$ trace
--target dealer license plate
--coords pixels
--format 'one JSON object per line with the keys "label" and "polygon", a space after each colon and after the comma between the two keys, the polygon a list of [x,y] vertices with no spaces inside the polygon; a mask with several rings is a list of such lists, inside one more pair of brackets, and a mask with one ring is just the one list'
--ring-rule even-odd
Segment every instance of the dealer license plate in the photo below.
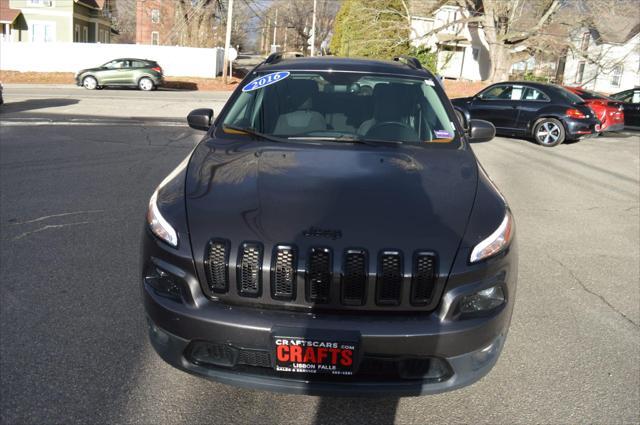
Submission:
{"label": "dealer license plate", "polygon": [[275,348],[276,370],[282,372],[339,375],[347,376],[354,375],[357,347],[356,342],[342,342],[329,339],[313,339],[298,337],[292,337],[274,336],[274,342]]}

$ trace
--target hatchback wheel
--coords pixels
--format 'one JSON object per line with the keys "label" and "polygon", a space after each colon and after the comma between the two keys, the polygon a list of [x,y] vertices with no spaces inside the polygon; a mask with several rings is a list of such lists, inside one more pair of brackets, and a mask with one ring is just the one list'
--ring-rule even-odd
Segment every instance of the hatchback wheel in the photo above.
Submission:
{"label": "hatchback wheel", "polygon": [[94,77],[90,76],[84,77],[83,84],[83,85],[86,89],[93,90],[97,88],[98,86],[97,81]]}
{"label": "hatchback wheel", "polygon": [[541,120],[535,125],[533,134],[536,141],[539,144],[546,147],[553,147],[562,143],[565,139],[565,131],[562,123],[558,120],[551,118],[546,118]]}
{"label": "hatchback wheel", "polygon": [[144,91],[150,91],[154,89],[154,84],[152,80],[146,77],[141,79],[140,80],[138,84],[139,88]]}

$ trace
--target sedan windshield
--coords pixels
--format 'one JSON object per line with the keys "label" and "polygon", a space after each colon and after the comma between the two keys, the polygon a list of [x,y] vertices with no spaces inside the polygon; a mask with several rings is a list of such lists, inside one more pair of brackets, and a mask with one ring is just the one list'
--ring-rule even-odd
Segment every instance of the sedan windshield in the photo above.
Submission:
{"label": "sedan windshield", "polygon": [[437,143],[450,144],[455,138],[454,127],[431,80],[351,72],[322,72],[284,71],[259,76],[243,87],[243,92],[238,96],[223,120],[221,135],[242,133],[241,129],[247,129],[246,135],[276,138],[294,141],[315,140],[322,141],[384,143]]}

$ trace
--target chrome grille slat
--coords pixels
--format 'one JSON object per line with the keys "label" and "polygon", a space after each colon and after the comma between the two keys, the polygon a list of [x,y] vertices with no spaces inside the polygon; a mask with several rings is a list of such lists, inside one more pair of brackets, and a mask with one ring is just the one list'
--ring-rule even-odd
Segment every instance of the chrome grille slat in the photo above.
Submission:
{"label": "chrome grille slat", "polygon": [[418,252],[414,257],[414,266],[411,291],[411,303],[414,305],[426,305],[431,301],[435,285],[436,276],[435,272],[436,264],[436,257],[434,253],[426,252]]}
{"label": "chrome grille slat", "polygon": [[342,291],[341,292],[342,303],[345,305],[363,305],[366,296],[367,270],[367,258],[365,250],[347,250],[344,256],[342,281],[341,284]]}
{"label": "chrome grille slat", "polygon": [[224,240],[215,239],[209,242],[206,255],[205,256],[205,267],[209,289],[214,292],[219,293],[223,293],[227,292],[229,279],[228,272],[229,246],[228,242]]}
{"label": "chrome grille slat", "polygon": [[402,287],[403,275],[402,257],[398,251],[383,251],[379,257],[379,268],[376,287],[376,303],[380,305],[400,305],[400,300]]}
{"label": "chrome grille slat", "polygon": [[245,296],[256,297],[260,295],[261,291],[262,247],[259,243],[243,243],[240,249],[237,268],[237,282],[239,294]]}
{"label": "chrome grille slat", "polygon": [[327,303],[329,300],[329,292],[332,279],[331,269],[332,265],[331,250],[324,248],[312,248],[307,261],[308,265],[306,279],[306,295],[307,301],[315,303]]}
{"label": "chrome grille slat", "polygon": [[271,272],[271,293],[273,298],[283,300],[291,300],[295,298],[296,280],[296,252],[294,248],[290,246],[278,246],[274,249]]}

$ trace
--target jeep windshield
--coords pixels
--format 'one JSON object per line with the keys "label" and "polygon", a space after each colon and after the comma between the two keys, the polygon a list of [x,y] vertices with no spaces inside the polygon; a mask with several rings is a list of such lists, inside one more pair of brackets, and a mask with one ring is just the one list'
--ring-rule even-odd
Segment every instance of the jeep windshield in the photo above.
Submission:
{"label": "jeep windshield", "polygon": [[234,137],[238,135],[276,141],[309,141],[375,144],[405,143],[420,144],[452,144],[456,139],[454,127],[432,80],[418,78],[351,72],[282,71],[257,75],[253,80],[243,86],[242,91],[234,100],[217,133],[217,137]]}

